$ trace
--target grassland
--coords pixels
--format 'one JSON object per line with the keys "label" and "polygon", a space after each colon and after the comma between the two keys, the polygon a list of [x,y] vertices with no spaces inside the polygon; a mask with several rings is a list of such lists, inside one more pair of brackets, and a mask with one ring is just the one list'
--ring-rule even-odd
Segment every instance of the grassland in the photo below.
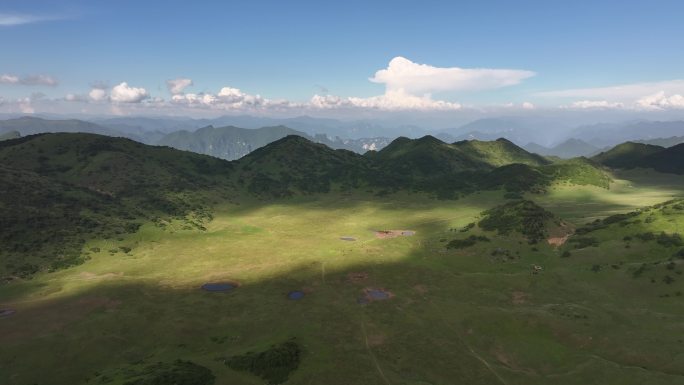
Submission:
{"label": "grassland", "polygon": [[[569,242],[557,248],[545,242],[530,245],[521,234],[502,235],[466,225],[479,221],[481,212],[506,202],[501,191],[475,193],[458,200],[437,201],[424,194],[403,192],[381,197],[359,191],[294,197],[280,200],[235,199],[234,203],[216,205],[204,232],[171,222],[163,228],[149,222],[118,240],[88,240],[83,248],[92,258],[84,264],[0,287],[0,308],[16,309],[15,315],[0,318],[0,384],[124,384],[147,366],[182,359],[211,369],[217,384],[264,384],[264,380],[246,371],[234,370],[224,364],[225,358],[263,350],[293,339],[303,348],[300,366],[289,375],[288,384],[684,384],[684,308],[682,260],[668,261],[680,248],[649,241],[623,241],[623,235],[647,231],[684,232],[684,215],[673,209],[638,214],[657,218],[627,226],[613,225],[586,236],[596,237],[599,245],[580,248]],[[555,185],[543,195],[524,195],[575,226],[684,195],[684,180],[640,171],[618,175],[610,189],[588,186]],[[392,298],[361,305],[356,302],[367,287],[391,291]],[[229,293],[210,293],[198,289],[204,282],[235,281],[240,287]],[[460,249],[446,249],[447,242],[475,235],[491,239]],[[415,236],[379,239],[374,230],[416,230]],[[287,292],[301,289],[307,295],[299,301],[287,300]],[[343,236],[355,237],[354,243],[338,239]],[[665,284],[663,276],[670,275],[675,281]],[[633,275],[646,262],[642,276]],[[533,275],[533,264],[543,269]]]}

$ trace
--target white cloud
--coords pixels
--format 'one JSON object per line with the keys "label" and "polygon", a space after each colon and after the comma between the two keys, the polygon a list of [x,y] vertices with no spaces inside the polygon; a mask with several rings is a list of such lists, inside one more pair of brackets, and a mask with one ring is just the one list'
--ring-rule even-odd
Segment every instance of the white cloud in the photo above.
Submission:
{"label": "white cloud", "polygon": [[178,79],[166,80],[166,84],[169,91],[172,95],[180,94],[188,87],[193,85],[193,81],[188,78],[176,78]]}
{"label": "white cloud", "polygon": [[645,95],[653,95],[662,91],[667,94],[684,94],[684,80],[679,79],[657,82],[647,82],[627,84],[606,87],[586,88],[571,89],[555,91],[542,92],[537,94],[537,96],[555,98],[585,98],[591,100],[608,100],[624,102],[632,102],[643,97]]}
{"label": "white cloud", "polygon": [[50,76],[41,74],[37,75],[32,75],[21,77],[14,75],[6,74],[2,74],[0,77],[0,84],[18,85],[35,86],[51,86],[53,87],[58,85],[58,81],[54,78]]}
{"label": "white cloud", "polygon": [[640,99],[636,102],[637,107],[648,109],[684,109],[684,97],[680,94],[675,94],[668,97],[663,90],[652,95],[646,96]]}
{"label": "white cloud", "polygon": [[443,91],[467,91],[493,89],[519,84],[524,79],[534,76],[534,72],[521,70],[503,69],[467,69],[455,67],[443,68],[422,64],[415,63],[403,57],[395,57],[389,63],[387,68],[377,71],[373,77],[369,79],[371,82],[385,84],[385,94],[368,98],[350,97],[342,97],[331,95],[315,95],[309,103],[311,107],[323,109],[340,108],[358,108],[384,110],[408,110],[434,111],[457,110],[463,108],[460,103],[432,99],[432,93]]}
{"label": "white cloud", "polygon": [[0,83],[3,84],[18,84],[19,82],[19,77],[12,75],[7,74],[3,74],[1,75],[0,76]]}
{"label": "white cloud", "polygon": [[332,95],[314,95],[308,104],[312,107],[321,109],[342,108],[357,108],[387,110],[457,110],[462,108],[461,104],[446,101],[434,100],[428,95],[420,97],[410,94],[403,90],[389,90],[383,95],[366,98],[350,97],[344,98]]}
{"label": "white cloud", "polygon": [[32,102],[31,98],[27,97],[17,100],[17,101],[21,112],[27,114],[31,114],[35,113],[35,109],[33,107],[31,103]]}
{"label": "white cloud", "polygon": [[0,26],[13,26],[27,24],[42,21],[55,19],[55,17],[50,17],[34,15],[22,14],[16,14],[0,13]]}
{"label": "white cloud", "polygon": [[97,102],[106,100],[108,97],[106,90],[102,88],[92,88],[88,95],[93,101]]}
{"label": "white cloud", "polygon": [[112,88],[110,98],[113,102],[122,103],[138,103],[149,97],[148,92],[143,88],[139,88],[128,86],[127,82],[123,82]]}
{"label": "white cloud", "polygon": [[465,91],[494,89],[519,84],[522,80],[536,75],[532,71],[508,69],[486,69],[482,68],[468,69],[453,67],[441,68],[428,65],[415,63],[403,57],[395,57],[389,63],[387,68],[377,71],[370,81],[385,84],[387,91],[403,90],[411,94],[428,94],[443,91]]}
{"label": "white cloud", "polygon": [[245,110],[268,109],[273,109],[293,107],[301,105],[284,100],[275,100],[263,98],[262,96],[249,94],[244,92],[239,89],[231,87],[223,87],[217,94],[207,93],[193,94],[195,93],[180,94],[176,94],[172,96],[171,102],[178,105],[184,105],[189,107],[217,109],[222,110]]}
{"label": "white cloud", "polygon": [[583,100],[574,102],[568,106],[561,106],[561,108],[574,109],[617,109],[625,107],[622,103],[616,102],[611,102],[604,100],[599,101],[597,100]]}
{"label": "white cloud", "polygon": [[526,110],[532,110],[536,108],[535,105],[529,102],[523,102],[522,104],[522,108]]}

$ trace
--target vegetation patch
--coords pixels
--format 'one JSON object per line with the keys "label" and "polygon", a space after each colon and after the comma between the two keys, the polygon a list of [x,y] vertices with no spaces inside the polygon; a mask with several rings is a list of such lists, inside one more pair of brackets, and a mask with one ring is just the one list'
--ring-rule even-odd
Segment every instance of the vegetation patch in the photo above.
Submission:
{"label": "vegetation patch", "polygon": [[122,383],[125,385],[211,385],[215,384],[215,377],[211,370],[205,367],[196,364],[190,361],[178,360],[171,362],[159,362],[142,368],[130,367],[120,369],[114,374],[110,376],[99,374],[97,383],[105,384],[110,383]]}
{"label": "vegetation patch", "polygon": [[294,339],[293,339],[278,345],[275,345],[264,351],[256,353],[252,352],[248,352],[244,354],[231,357],[225,360],[225,364],[234,370],[245,371],[249,372],[262,378],[269,384],[280,384],[286,382],[291,372],[297,369],[301,361],[302,351],[300,347]]}
{"label": "vegetation patch", "polygon": [[568,241],[573,245],[575,249],[580,249],[588,247],[596,247],[599,245],[599,241],[595,238],[591,237],[573,237]]}
{"label": "vegetation patch", "polygon": [[522,200],[509,202],[486,211],[482,213],[484,217],[477,225],[487,231],[498,231],[499,234],[506,235],[512,232],[518,232],[523,234],[527,238],[530,243],[536,243],[544,239],[548,236],[550,226],[561,226],[561,221],[552,214],[533,202],[528,200]]}
{"label": "vegetation patch", "polygon": [[474,245],[478,242],[488,242],[491,240],[485,236],[472,235],[464,239],[455,239],[449,242],[446,247],[448,249],[461,249],[469,247]]}

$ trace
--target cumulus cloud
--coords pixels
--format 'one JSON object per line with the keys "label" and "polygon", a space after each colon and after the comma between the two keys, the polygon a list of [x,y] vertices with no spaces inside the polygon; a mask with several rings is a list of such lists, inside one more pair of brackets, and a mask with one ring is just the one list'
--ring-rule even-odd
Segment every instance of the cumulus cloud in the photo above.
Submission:
{"label": "cumulus cloud", "polygon": [[658,110],[663,109],[684,109],[684,96],[677,94],[672,95],[668,97],[663,90],[652,95],[646,96],[636,101],[636,106],[646,109],[654,109]]}
{"label": "cumulus cloud", "polygon": [[166,84],[169,91],[172,95],[181,94],[188,87],[193,85],[193,81],[188,78],[176,78],[178,79],[166,80]]}
{"label": "cumulus cloud", "polygon": [[436,92],[451,91],[469,91],[493,89],[518,84],[525,79],[535,75],[532,71],[508,69],[467,69],[456,67],[441,68],[425,64],[416,63],[403,57],[395,57],[389,63],[387,68],[379,70],[368,80],[385,85],[385,94],[368,98],[350,97],[340,97],[332,95],[314,95],[310,102],[311,107],[324,109],[337,108],[359,108],[385,110],[419,110],[424,111],[433,110],[438,111],[462,109],[461,103],[433,99],[432,94]]}
{"label": "cumulus cloud", "polygon": [[127,82],[122,82],[112,88],[110,96],[110,100],[117,103],[138,103],[148,98],[149,96],[148,92],[144,88],[140,88],[134,87],[129,86]]}
{"label": "cumulus cloud", "polygon": [[108,97],[106,89],[102,88],[92,88],[88,95],[90,99],[96,102],[103,101],[107,99]]}
{"label": "cumulus cloud", "polygon": [[245,110],[268,109],[273,109],[293,107],[301,105],[285,100],[276,100],[264,98],[258,94],[254,95],[244,92],[237,88],[229,87],[223,87],[217,94],[209,93],[198,93],[176,94],[172,96],[171,103],[178,105],[184,105],[188,107],[230,110]]}
{"label": "cumulus cloud", "polygon": [[509,69],[492,69],[480,68],[468,69],[456,67],[435,67],[430,65],[415,63],[403,57],[395,57],[389,63],[387,68],[377,71],[370,81],[377,83],[385,84],[388,91],[402,90],[411,94],[423,94],[444,91],[467,91],[492,89],[515,85],[526,79],[535,75],[532,71]]}
{"label": "cumulus cloud", "polygon": [[23,77],[18,76],[9,74],[2,74],[0,77],[0,84],[18,85],[35,86],[51,86],[53,87],[58,85],[58,81],[54,78],[50,76],[41,74],[37,75],[31,75]]}

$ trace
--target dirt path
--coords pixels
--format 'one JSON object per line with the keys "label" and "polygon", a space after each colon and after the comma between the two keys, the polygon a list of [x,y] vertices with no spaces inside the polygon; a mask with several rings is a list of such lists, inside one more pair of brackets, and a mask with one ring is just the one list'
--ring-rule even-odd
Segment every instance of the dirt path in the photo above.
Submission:
{"label": "dirt path", "polygon": [[380,375],[384,381],[387,385],[391,385],[389,381],[384,374],[376,358],[372,352],[369,342],[365,326],[365,322],[361,321],[361,327],[363,334],[366,348],[374,364]]}
{"label": "dirt path", "polygon": [[[470,345],[466,343],[464,339],[461,337],[459,332],[457,330],[456,335],[459,341],[463,346],[467,348],[472,357],[473,357],[482,363],[492,374],[499,382],[504,385],[508,385],[508,384],[485,359],[478,354]],[[445,319],[443,311],[436,305],[431,301],[428,302],[437,310],[439,314],[442,314],[442,323],[449,328],[453,328]]]}

